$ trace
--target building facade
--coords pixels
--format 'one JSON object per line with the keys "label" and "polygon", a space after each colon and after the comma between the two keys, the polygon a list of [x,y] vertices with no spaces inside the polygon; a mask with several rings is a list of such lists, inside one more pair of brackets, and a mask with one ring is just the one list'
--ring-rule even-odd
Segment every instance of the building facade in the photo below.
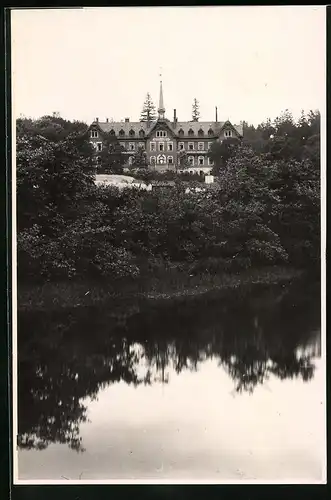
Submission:
{"label": "building facade", "polygon": [[227,121],[217,121],[217,108],[214,122],[189,121],[185,122],[178,121],[175,109],[172,120],[166,119],[163,98],[162,80],[161,80],[158,112],[158,117],[155,121],[143,122],[131,122],[128,118],[120,122],[114,122],[107,120],[103,123],[97,118],[89,128],[90,140],[97,152],[102,150],[105,133],[116,137],[123,148],[123,152],[127,157],[127,167],[132,163],[135,153],[141,148],[145,150],[149,166],[158,171],[174,170],[181,173],[184,169],[184,157],[186,162],[185,169],[191,173],[208,174],[214,165],[208,156],[208,152],[213,142],[218,141],[220,142],[227,138],[232,137],[241,139],[243,135],[243,125],[234,125]]}

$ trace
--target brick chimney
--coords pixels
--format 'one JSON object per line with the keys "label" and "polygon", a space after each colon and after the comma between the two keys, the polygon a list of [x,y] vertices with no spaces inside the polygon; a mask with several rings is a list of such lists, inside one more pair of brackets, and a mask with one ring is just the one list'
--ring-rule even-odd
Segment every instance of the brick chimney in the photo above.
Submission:
{"label": "brick chimney", "polygon": [[173,121],[175,125],[177,122],[176,109],[174,109],[174,112]]}
{"label": "brick chimney", "polygon": [[109,121],[109,119],[107,117],[106,120],[107,124]]}
{"label": "brick chimney", "polygon": [[131,120],[129,118],[125,118],[125,122],[127,123]]}
{"label": "brick chimney", "polygon": [[96,122],[98,123],[99,122],[99,118],[97,116],[96,118]]}
{"label": "brick chimney", "polygon": [[217,110],[218,112],[217,107],[216,105],[215,110],[215,121],[218,122],[218,115]]}

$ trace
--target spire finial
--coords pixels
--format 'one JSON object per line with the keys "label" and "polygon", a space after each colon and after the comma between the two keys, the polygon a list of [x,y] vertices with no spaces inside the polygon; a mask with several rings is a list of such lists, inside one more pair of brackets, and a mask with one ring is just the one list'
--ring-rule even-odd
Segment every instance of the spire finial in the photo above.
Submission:
{"label": "spire finial", "polygon": [[162,69],[160,66],[160,75],[159,73],[160,79],[160,88],[159,101],[159,105],[158,109],[159,119],[164,119],[165,110],[164,106],[163,97],[162,78]]}

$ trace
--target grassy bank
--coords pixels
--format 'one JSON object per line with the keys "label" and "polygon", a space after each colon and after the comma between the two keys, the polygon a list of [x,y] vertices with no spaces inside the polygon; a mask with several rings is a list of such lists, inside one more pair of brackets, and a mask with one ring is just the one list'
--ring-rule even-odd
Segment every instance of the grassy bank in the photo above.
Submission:
{"label": "grassy bank", "polygon": [[72,282],[46,283],[42,285],[19,284],[18,289],[18,310],[24,310],[57,309],[106,304],[111,298],[126,297],[138,297],[152,299],[174,299],[199,295],[213,291],[218,291],[254,285],[262,285],[287,283],[293,279],[300,276],[304,273],[299,270],[274,266],[270,268],[258,269],[252,269],[236,274],[225,273],[221,274],[205,274],[194,276],[178,271],[165,275],[162,279],[153,277],[139,281],[95,284],[86,282]]}

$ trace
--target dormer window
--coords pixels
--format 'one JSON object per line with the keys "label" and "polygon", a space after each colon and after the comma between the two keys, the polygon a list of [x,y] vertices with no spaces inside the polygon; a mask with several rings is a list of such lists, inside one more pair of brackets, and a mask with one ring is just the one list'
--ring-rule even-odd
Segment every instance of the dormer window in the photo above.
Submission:
{"label": "dormer window", "polygon": [[112,136],[115,136],[116,135],[114,130],[113,129],[110,131],[110,135]]}
{"label": "dormer window", "polygon": [[194,131],[190,128],[188,132],[189,137],[190,136],[193,136],[194,135]]}
{"label": "dormer window", "polygon": [[204,131],[201,129],[199,129],[198,134],[200,136],[204,136]]}
{"label": "dormer window", "polygon": [[124,130],[122,128],[119,132],[119,136],[124,136],[125,134]]}
{"label": "dormer window", "polygon": [[156,130],[156,137],[165,137],[167,136],[167,132],[162,130],[158,130],[157,132]]}
{"label": "dormer window", "polygon": [[182,130],[181,128],[178,132],[179,137],[180,136],[183,136],[184,134],[183,128]]}
{"label": "dormer window", "polygon": [[215,135],[214,134],[214,131],[210,128],[208,131],[208,135],[211,136]]}
{"label": "dormer window", "polygon": [[135,135],[134,129],[133,131],[132,128],[129,132],[130,137],[134,137]]}
{"label": "dormer window", "polygon": [[144,130],[140,130],[139,132],[139,136],[141,137],[145,137],[145,133]]}
{"label": "dormer window", "polygon": [[98,138],[98,131],[96,130],[91,130],[90,137],[93,138]]}
{"label": "dormer window", "polygon": [[225,130],[224,135],[226,137],[231,137],[232,135],[232,130]]}

